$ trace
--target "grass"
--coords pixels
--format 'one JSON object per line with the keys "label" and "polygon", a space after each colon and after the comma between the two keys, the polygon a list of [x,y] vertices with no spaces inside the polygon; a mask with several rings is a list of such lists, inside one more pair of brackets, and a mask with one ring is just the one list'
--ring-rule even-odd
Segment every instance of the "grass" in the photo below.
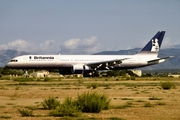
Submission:
{"label": "grass", "polygon": [[44,80],[46,82],[52,80],[48,77],[45,77]]}
{"label": "grass", "polygon": [[0,79],[1,80],[11,80],[11,77],[7,76],[2,76]]}
{"label": "grass", "polygon": [[132,98],[121,98],[121,100],[135,100]]}
{"label": "grass", "polygon": [[98,84],[96,83],[92,83],[91,86],[94,90],[95,89],[98,87]]}
{"label": "grass", "polygon": [[132,102],[128,102],[130,101],[127,102],[123,105],[121,105],[111,106],[111,109],[124,109],[130,107],[132,107]]}
{"label": "grass", "polygon": [[165,103],[163,102],[157,102],[157,105],[165,105]]}
{"label": "grass", "polygon": [[138,102],[144,102],[146,101],[140,100],[135,101]]}
{"label": "grass", "polygon": [[103,89],[111,89],[110,85],[105,85],[107,86]]}
{"label": "grass", "polygon": [[24,107],[30,110],[37,110],[38,109],[37,106],[26,106]]}
{"label": "grass", "polygon": [[173,84],[175,83],[171,82],[167,81],[169,82],[161,82],[161,86],[164,90],[168,90],[176,86]]}
{"label": "grass", "polygon": [[20,77],[17,77],[12,79],[15,81],[21,82],[25,82],[32,81],[35,79],[33,78]]}
{"label": "grass", "polygon": [[128,102],[130,101],[126,102],[127,103],[122,106],[126,108],[127,107],[132,107],[132,102]]}
{"label": "grass", "polygon": [[98,113],[102,110],[110,109],[109,108],[110,100],[106,94],[100,94],[96,92],[86,92],[80,95],[78,95],[77,101],[77,105],[79,106],[83,113],[84,112]]}
{"label": "grass", "polygon": [[109,107],[110,100],[106,94],[100,94],[96,92],[85,92],[80,95],[79,94],[77,100],[73,100],[72,98],[68,97],[65,100],[61,105],[54,97],[49,97],[49,98],[44,100],[44,102],[42,102],[43,107],[46,109],[55,109],[48,114],[51,116],[68,116],[75,117],[80,116],[82,112],[93,113],[98,113],[102,111],[102,110],[106,110],[110,108]]}
{"label": "grass", "polygon": [[112,117],[108,118],[108,120],[124,120],[124,119],[117,117]]}
{"label": "grass", "polygon": [[62,116],[62,117],[66,116],[77,117],[81,115],[81,112],[79,108],[76,103],[76,101],[69,97],[67,97],[64,102],[65,103],[61,104],[54,110],[49,113],[50,116]]}
{"label": "grass", "polygon": [[[102,119],[101,116],[104,113],[108,115],[105,119],[114,120],[118,120],[122,118],[116,117],[116,113],[110,115],[109,113],[112,112],[134,110],[133,107],[140,109],[156,106],[158,108],[162,109],[167,106],[170,105],[167,97],[169,94],[173,97],[179,96],[179,87],[180,83],[178,81],[176,85],[178,89],[174,89],[173,91],[166,91],[161,88],[159,80],[154,82],[149,81],[145,82],[137,81],[140,79],[136,77],[136,81],[122,81],[118,81],[114,78],[108,78],[108,82],[103,79],[97,79],[99,78],[94,79],[90,78],[81,80],[79,79],[61,79],[61,81],[46,81],[48,82],[43,81],[44,77],[40,82],[35,80],[26,82],[27,81],[21,82],[15,82],[12,80],[7,81],[0,85],[0,89],[3,96],[11,97],[14,96],[12,100],[15,101],[10,101],[11,99],[7,99],[10,100],[5,102],[0,106],[1,114],[0,119],[8,119],[9,116],[12,120],[15,113],[17,115],[17,109],[14,104],[18,101],[19,102],[22,98],[33,99],[38,96],[38,105],[41,104],[41,106],[28,106],[29,102],[27,105],[18,107],[22,111],[22,115],[27,113],[27,115],[25,116],[38,117],[34,119],[41,119],[40,117],[59,116],[61,116],[61,119],[79,119],[77,120],[84,119]],[[97,95],[97,89],[98,87],[98,92],[101,92],[100,95],[105,91],[110,97],[115,98],[110,102],[113,102],[113,107],[109,102],[109,107],[114,110],[101,110],[98,114],[95,112],[83,113],[82,108],[76,104],[79,96],[82,95],[81,92],[89,90],[85,87],[89,85],[91,88],[90,93],[94,93],[91,91],[96,91]],[[53,95],[57,96],[56,100],[59,100],[60,97],[64,100],[60,102],[60,104],[56,107],[50,110],[45,110],[48,108],[41,109],[42,107],[41,100],[39,103],[39,99],[44,99],[42,98],[47,97],[47,101],[49,95]],[[3,111],[8,108],[16,109],[12,111],[5,114]],[[95,83],[97,87],[94,88],[93,90],[92,84]],[[161,102],[162,98],[165,99],[168,104],[162,101]],[[20,115],[20,110],[19,112],[18,119],[22,119]],[[78,85],[82,89],[76,89]],[[25,92],[27,92],[27,96],[23,96]],[[66,96],[73,96],[69,98],[65,98]],[[124,103],[119,105],[120,101]],[[32,115],[28,115],[31,111]],[[15,90],[17,92],[10,92]],[[80,93],[77,97],[75,94],[78,94]],[[134,92],[135,89],[139,90]],[[34,92],[30,91],[34,89]],[[35,91],[38,94],[34,94]],[[9,92],[9,95],[5,95]],[[151,93],[149,94],[143,94],[145,93]],[[142,101],[146,99],[148,101]],[[50,104],[54,104],[51,101]],[[115,110],[117,109],[123,109],[121,110]],[[43,119],[49,119],[48,117]],[[33,93],[32,95],[28,93]],[[175,97],[174,99],[178,101]],[[122,110],[127,108],[127,110]],[[32,113],[36,113],[35,115]],[[122,117],[127,118],[123,116],[123,114]],[[68,88],[64,89],[61,88]],[[92,100],[87,99],[90,101]],[[3,98],[6,99],[6,97]],[[93,105],[88,105],[91,106]]]}
{"label": "grass", "polygon": [[5,116],[1,115],[0,118],[1,119],[11,119],[13,117],[9,116]]}
{"label": "grass", "polygon": [[20,113],[22,117],[33,117],[33,111],[32,110],[24,109],[18,109],[18,110]]}
{"label": "grass", "polygon": [[49,98],[44,100],[42,103],[42,105],[44,109],[48,109],[49,110],[54,109],[60,105],[60,102],[54,97],[49,97]]}
{"label": "grass", "polygon": [[7,105],[14,105],[14,103],[7,103]]}
{"label": "grass", "polygon": [[152,97],[150,97],[149,100],[162,100],[162,98]]}
{"label": "grass", "polygon": [[144,107],[153,107],[153,106],[150,102],[146,102],[144,105]]}
{"label": "grass", "polygon": [[145,94],[149,94],[150,92],[146,90],[142,90],[144,91],[140,91]]}
{"label": "grass", "polygon": [[2,106],[1,104],[0,108],[5,108],[7,106]]}
{"label": "grass", "polygon": [[81,115],[81,111],[79,110],[77,106],[71,105],[63,104],[59,106],[54,110],[49,113],[50,116],[59,116],[63,117],[66,116],[77,117]]}

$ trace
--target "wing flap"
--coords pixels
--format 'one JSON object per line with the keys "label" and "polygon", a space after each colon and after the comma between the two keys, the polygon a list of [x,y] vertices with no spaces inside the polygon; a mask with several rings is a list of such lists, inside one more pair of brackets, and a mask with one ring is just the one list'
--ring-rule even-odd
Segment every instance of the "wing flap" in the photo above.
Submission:
{"label": "wing flap", "polygon": [[88,63],[85,65],[92,67],[90,68],[96,69],[102,67],[107,68],[107,70],[109,66],[113,66],[117,64],[121,64],[123,60],[129,59],[130,58],[126,58],[122,59],[116,59],[108,61],[104,61],[92,63]]}

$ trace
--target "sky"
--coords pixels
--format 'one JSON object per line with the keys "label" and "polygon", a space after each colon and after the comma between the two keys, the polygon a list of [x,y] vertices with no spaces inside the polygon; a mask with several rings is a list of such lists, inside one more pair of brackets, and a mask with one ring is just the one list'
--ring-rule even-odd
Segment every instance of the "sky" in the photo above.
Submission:
{"label": "sky", "polygon": [[0,50],[6,50],[11,49],[37,54],[91,54],[103,51],[110,51],[125,50],[135,48],[143,48],[148,41],[159,31],[166,31],[163,43],[161,47],[164,48],[175,45],[180,44],[180,0],[0,0]]}

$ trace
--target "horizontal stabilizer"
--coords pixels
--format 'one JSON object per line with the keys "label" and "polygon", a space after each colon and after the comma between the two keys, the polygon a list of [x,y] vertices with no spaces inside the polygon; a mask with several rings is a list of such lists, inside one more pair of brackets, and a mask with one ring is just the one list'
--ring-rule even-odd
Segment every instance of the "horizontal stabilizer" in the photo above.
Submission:
{"label": "horizontal stabilizer", "polygon": [[166,59],[174,57],[175,56],[167,56],[169,57],[165,57],[161,58],[148,61],[148,65],[151,65],[160,63],[165,61]]}

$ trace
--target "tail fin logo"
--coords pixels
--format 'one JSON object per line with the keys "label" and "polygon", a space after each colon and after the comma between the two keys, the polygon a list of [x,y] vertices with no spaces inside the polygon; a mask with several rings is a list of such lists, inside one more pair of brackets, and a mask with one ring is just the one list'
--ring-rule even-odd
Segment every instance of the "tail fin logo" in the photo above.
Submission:
{"label": "tail fin logo", "polygon": [[154,41],[154,39],[152,39],[152,46],[151,51],[155,52],[159,52],[159,45],[157,37]]}
{"label": "tail fin logo", "polygon": [[165,31],[160,31],[158,32],[157,32],[155,36],[151,39],[150,40],[146,45],[140,52],[148,52],[157,53],[161,50],[160,49],[165,33]]}

